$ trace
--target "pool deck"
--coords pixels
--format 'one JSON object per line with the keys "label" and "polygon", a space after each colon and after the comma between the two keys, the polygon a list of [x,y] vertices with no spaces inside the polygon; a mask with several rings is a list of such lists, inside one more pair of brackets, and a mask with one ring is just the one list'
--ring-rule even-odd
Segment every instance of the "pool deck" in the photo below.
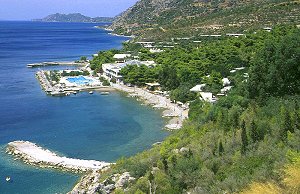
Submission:
{"label": "pool deck", "polygon": [[69,93],[84,91],[89,91],[93,90],[98,91],[110,91],[114,90],[112,88],[108,86],[96,85],[92,86],[88,85],[81,85],[69,87],[59,87],[55,85],[52,85],[48,79],[45,74],[47,72],[43,70],[36,72],[36,76],[39,81],[42,88],[48,95],[55,96],[65,96]]}
{"label": "pool deck", "polygon": [[32,165],[42,167],[55,168],[64,170],[68,171],[79,172],[94,171],[105,170],[109,168],[111,164],[106,162],[93,160],[88,160],[76,159],[59,156],[55,153],[47,149],[43,148],[39,146],[34,143],[27,141],[14,141],[9,143],[8,144],[6,150],[7,154],[14,155],[18,159],[22,160],[26,163]]}

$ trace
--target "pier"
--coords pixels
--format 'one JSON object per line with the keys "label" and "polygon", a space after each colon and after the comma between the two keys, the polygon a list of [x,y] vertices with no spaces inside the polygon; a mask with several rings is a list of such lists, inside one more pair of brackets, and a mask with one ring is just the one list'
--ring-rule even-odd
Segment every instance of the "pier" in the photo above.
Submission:
{"label": "pier", "polygon": [[93,160],[88,160],[76,159],[59,156],[53,152],[50,151],[39,146],[34,143],[27,141],[15,141],[8,144],[6,151],[7,153],[13,155],[17,158],[23,160],[27,164],[42,167],[55,168],[64,170],[68,171],[79,172],[92,171],[101,170],[105,170],[109,168],[111,164],[106,162]]}
{"label": "pier", "polygon": [[27,67],[30,68],[38,67],[53,66],[60,66],[58,65],[67,66],[73,66],[75,65],[80,66],[84,66],[88,64],[88,62],[78,61],[56,61],[52,62],[43,62],[39,63],[27,64]]}

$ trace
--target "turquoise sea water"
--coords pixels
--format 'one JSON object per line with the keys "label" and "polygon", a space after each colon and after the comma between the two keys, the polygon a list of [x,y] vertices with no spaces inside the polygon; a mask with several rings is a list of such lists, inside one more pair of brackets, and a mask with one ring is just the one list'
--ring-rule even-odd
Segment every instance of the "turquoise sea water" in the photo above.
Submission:
{"label": "turquoise sea water", "polygon": [[[84,159],[91,159],[109,161],[114,161],[122,156],[129,156],[148,148],[154,143],[163,139],[169,134],[161,129],[165,122],[160,116],[160,112],[156,111],[149,107],[140,105],[135,99],[125,97],[122,93],[113,92],[105,97],[96,92],[92,95],[84,93],[67,97],[50,97],[45,95],[34,76],[37,69],[28,69],[25,64],[44,61],[65,60],[74,60],[82,56],[89,56],[99,50],[122,47],[120,43],[128,39],[122,37],[110,36],[104,31],[92,27],[99,24],[18,22],[0,22],[0,190],[0,194],[28,193],[32,194],[43,193],[64,193],[70,190],[79,179],[79,175],[47,169],[41,169],[23,164],[21,161],[16,161],[10,156],[5,153],[5,147],[8,142],[16,140],[29,140],[65,156]],[[8,183],[4,180],[6,176],[12,177],[12,182]]]}

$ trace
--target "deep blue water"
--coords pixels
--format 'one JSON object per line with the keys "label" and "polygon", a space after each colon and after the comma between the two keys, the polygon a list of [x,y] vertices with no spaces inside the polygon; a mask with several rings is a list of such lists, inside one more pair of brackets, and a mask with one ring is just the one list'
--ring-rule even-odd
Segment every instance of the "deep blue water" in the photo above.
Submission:
{"label": "deep blue water", "polygon": [[[27,22],[0,22],[0,190],[0,194],[28,193],[32,194],[51,193],[64,193],[70,190],[79,179],[79,175],[47,169],[41,169],[23,164],[21,161],[16,161],[10,156],[5,153],[5,147],[8,142],[16,140],[29,140],[66,156],[84,159],[92,159],[108,161],[114,161],[123,156],[129,156],[148,148],[156,141],[161,141],[167,134],[162,128],[164,124],[159,112],[155,111],[149,107],[143,106],[133,99],[125,97],[122,93],[114,92],[104,97],[96,92],[92,95],[84,93],[67,97],[51,97],[44,94],[35,78],[36,69],[26,68],[26,64],[36,62],[62,60],[75,60],[82,56],[90,56],[97,51],[121,47],[121,43],[128,39],[123,37],[110,36],[103,30],[92,27],[99,24],[73,23],[49,23]],[[12,177],[12,182],[8,183],[4,180],[6,176]]]}

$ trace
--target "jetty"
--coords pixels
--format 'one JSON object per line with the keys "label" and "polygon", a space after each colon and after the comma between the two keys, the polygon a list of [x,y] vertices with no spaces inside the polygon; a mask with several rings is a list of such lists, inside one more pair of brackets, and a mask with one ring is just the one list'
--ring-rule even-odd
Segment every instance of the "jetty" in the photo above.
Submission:
{"label": "jetty", "polygon": [[110,167],[111,163],[103,162],[104,161],[88,160],[76,159],[60,156],[53,152],[47,149],[41,147],[34,143],[27,141],[15,141],[8,143],[6,150],[7,154],[14,155],[18,159],[22,160],[27,164],[33,165],[35,166],[52,168],[61,169],[67,171],[77,172],[96,171],[106,170]]}
{"label": "jetty", "polygon": [[27,67],[30,68],[38,67],[53,66],[60,66],[58,65],[67,66],[73,66],[75,65],[80,66],[84,66],[88,64],[87,62],[79,61],[55,61],[51,62],[45,62],[37,63],[27,64]]}

